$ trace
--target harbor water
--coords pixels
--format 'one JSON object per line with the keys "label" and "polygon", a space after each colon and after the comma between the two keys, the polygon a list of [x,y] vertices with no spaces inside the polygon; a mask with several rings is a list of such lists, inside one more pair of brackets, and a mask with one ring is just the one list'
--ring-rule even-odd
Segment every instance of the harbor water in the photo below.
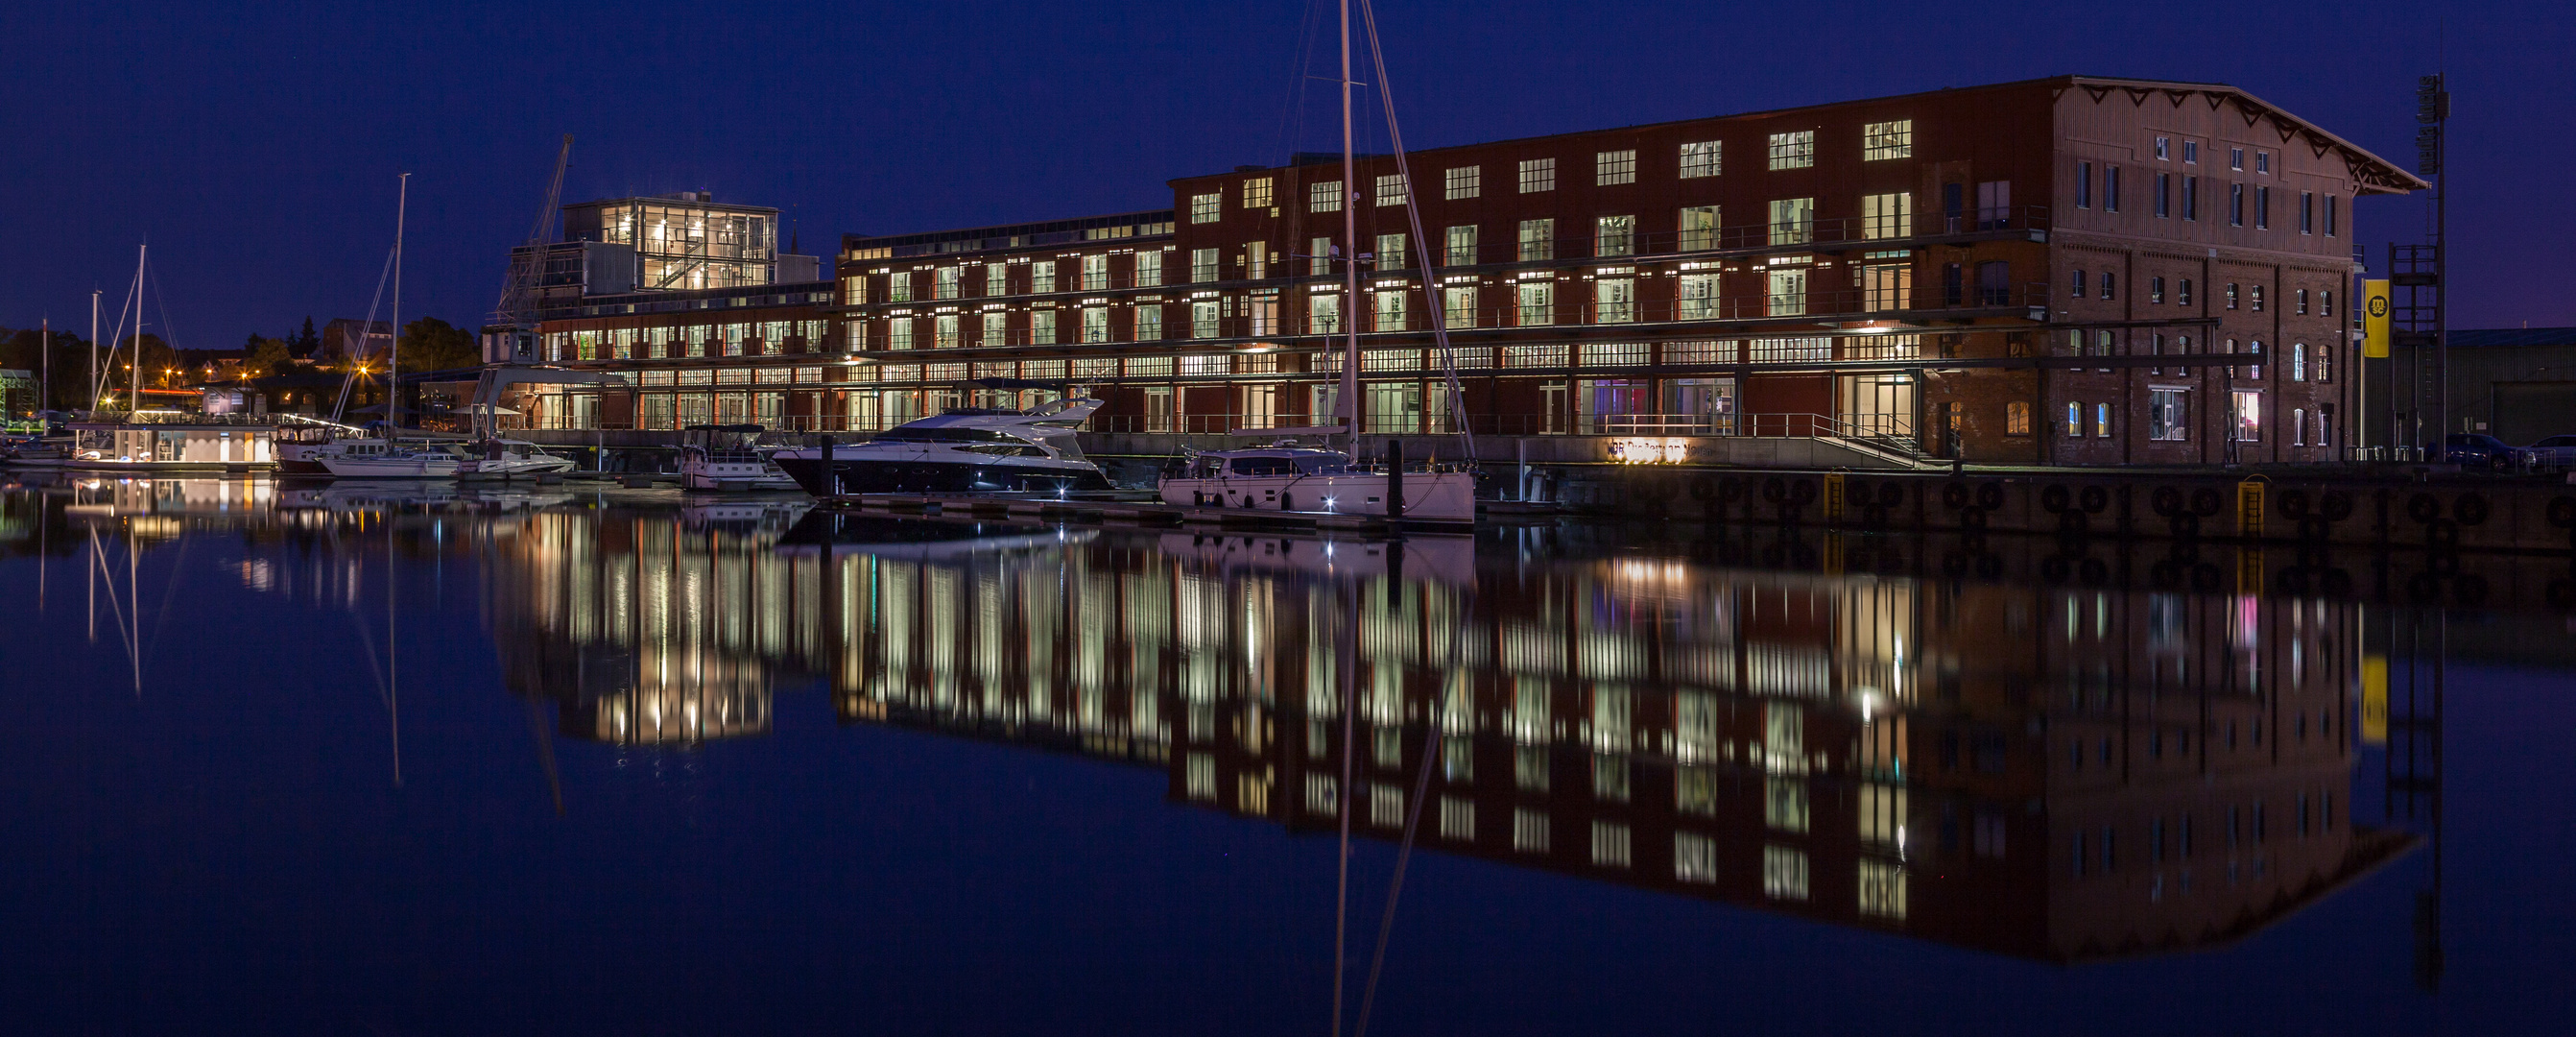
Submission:
{"label": "harbor water", "polygon": [[[18,1033],[1334,1033],[1863,1032],[2084,1034],[2552,1032],[2576,1004],[2576,795],[2566,782],[2576,701],[2576,617],[2540,595],[2405,595],[2439,559],[2055,538],[1557,521],[1399,540],[818,511],[799,496],[721,498],[586,486],[485,488],[239,479],[64,480],[0,489],[0,921],[0,1003]],[[2532,556],[2515,567],[2565,577],[2567,558]]]}

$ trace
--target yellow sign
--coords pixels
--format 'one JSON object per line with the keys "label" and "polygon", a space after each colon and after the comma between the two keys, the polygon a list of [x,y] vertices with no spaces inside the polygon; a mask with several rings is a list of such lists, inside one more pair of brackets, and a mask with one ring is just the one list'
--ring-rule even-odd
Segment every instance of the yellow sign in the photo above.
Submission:
{"label": "yellow sign", "polygon": [[2366,358],[2386,358],[2390,356],[2390,330],[2392,307],[2390,282],[2384,279],[2364,280],[2364,338],[2362,355]]}
{"label": "yellow sign", "polygon": [[2388,698],[2389,686],[2387,658],[2383,655],[2366,654],[2361,663],[2361,736],[2364,744],[2383,745],[2387,742],[2389,713]]}

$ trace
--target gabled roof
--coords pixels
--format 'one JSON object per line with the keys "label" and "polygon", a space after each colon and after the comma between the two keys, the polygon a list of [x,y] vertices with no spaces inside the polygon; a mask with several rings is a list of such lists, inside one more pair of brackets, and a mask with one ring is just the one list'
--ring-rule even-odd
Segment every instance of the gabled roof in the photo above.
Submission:
{"label": "gabled roof", "polygon": [[2430,183],[2379,156],[2239,88],[2225,84],[2080,76],[2062,77],[2066,85],[2089,92],[2098,100],[2116,91],[2141,104],[2158,97],[2177,107],[2197,99],[2214,109],[2232,103],[2249,127],[2269,122],[2284,144],[2295,140],[2304,141],[2319,157],[2330,151],[2340,151],[2360,194],[2399,194],[2430,188]]}

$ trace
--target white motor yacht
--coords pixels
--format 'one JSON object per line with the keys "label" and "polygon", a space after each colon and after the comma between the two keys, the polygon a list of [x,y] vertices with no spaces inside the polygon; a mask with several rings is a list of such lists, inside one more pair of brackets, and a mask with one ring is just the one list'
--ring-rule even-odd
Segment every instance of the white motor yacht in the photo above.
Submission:
{"label": "white motor yacht", "polygon": [[883,492],[1063,492],[1112,488],[1099,467],[1085,457],[1076,443],[1076,430],[1104,403],[1095,397],[1062,398],[1029,410],[958,408],[907,423],[859,442],[837,443],[824,447],[806,447],[776,452],[771,457],[802,486],[817,497]]}

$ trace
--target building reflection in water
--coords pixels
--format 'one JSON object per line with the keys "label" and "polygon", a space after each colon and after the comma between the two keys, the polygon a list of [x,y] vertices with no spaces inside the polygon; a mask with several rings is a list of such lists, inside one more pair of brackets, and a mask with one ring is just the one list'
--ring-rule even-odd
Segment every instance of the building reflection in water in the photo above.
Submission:
{"label": "building reflection in water", "polygon": [[[1080,531],[814,513],[781,538],[778,522],[706,529],[653,514],[541,511],[491,542],[488,610],[515,693],[559,702],[566,734],[624,744],[684,744],[767,731],[774,688],[827,687],[839,718],[1060,747],[1166,769],[1174,800],[1303,829],[1333,827],[1347,793],[1359,832],[1396,839],[1427,761],[1419,846],[2039,959],[2078,961],[2201,947],[2234,939],[2293,913],[2413,845],[2413,836],[2350,819],[2361,607],[2347,602],[1734,570],[1647,556],[1544,560],[1455,539],[1388,545],[1313,539]],[[1342,788],[1344,707],[1355,708],[1354,787]],[[1360,648],[1346,703],[1339,645],[1355,631]]]}

